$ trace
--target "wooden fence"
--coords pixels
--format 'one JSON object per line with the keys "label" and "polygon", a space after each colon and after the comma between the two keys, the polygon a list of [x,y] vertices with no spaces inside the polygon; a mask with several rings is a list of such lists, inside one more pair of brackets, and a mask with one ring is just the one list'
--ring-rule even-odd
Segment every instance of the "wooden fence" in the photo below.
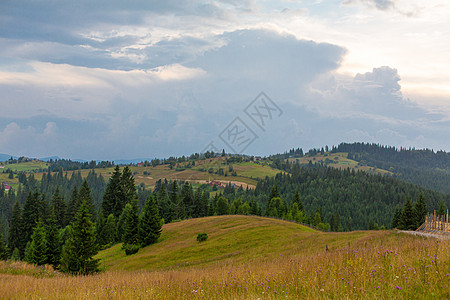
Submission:
{"label": "wooden fence", "polygon": [[447,214],[441,216],[437,215],[435,210],[433,214],[428,214],[426,217],[424,224],[421,225],[416,231],[430,232],[435,233],[449,233],[450,235],[450,230],[449,213],[447,209]]}

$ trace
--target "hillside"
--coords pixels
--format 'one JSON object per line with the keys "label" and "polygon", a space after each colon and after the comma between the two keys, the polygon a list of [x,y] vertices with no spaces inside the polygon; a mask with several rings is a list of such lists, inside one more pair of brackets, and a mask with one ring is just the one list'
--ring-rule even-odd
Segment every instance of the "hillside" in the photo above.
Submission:
{"label": "hillside", "polygon": [[[445,299],[450,297],[449,265],[450,259],[449,242],[413,236],[389,230],[342,233],[328,233],[316,232],[297,224],[268,218],[236,216],[223,216],[189,220],[165,225],[162,238],[158,243],[140,250],[137,254],[125,257],[119,245],[103,251],[97,256],[104,259],[105,272],[91,276],[69,276],[53,271],[51,267],[38,267],[21,262],[0,261],[0,292],[3,298],[12,299],[181,299],[339,299],[343,297],[353,299]],[[198,243],[195,239],[197,232],[208,232],[209,238],[206,242]]]}
{"label": "hillside", "polygon": [[[291,222],[263,217],[234,215],[232,216],[218,216],[187,220],[164,225],[162,235],[158,243],[139,250],[137,254],[130,256],[125,256],[120,244],[100,252],[98,256],[107,270],[125,270],[129,271],[178,269],[188,267],[202,267],[219,264],[231,264],[254,263],[283,256],[296,257],[299,253],[306,254],[325,251],[326,244],[330,250],[341,248],[349,243],[356,244],[379,233],[369,232],[325,233]],[[208,234],[208,241],[200,243],[196,241],[197,234],[204,232]]]}

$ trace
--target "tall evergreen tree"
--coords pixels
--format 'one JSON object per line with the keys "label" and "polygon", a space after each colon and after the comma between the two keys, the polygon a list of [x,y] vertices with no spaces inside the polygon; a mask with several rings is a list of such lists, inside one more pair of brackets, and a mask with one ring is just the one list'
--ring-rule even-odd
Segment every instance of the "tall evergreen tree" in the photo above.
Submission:
{"label": "tall evergreen tree", "polygon": [[409,197],[407,197],[404,206],[402,213],[402,216],[400,224],[401,225],[401,229],[406,230],[416,230],[415,226],[416,220],[411,201]]}
{"label": "tall evergreen tree", "polygon": [[6,260],[8,256],[7,250],[7,246],[6,248],[5,243],[2,228],[1,223],[0,225],[0,260]]}
{"label": "tall evergreen tree", "polygon": [[25,252],[26,254],[25,259],[27,262],[39,265],[44,265],[47,261],[47,242],[45,233],[45,229],[44,225],[42,221],[39,221],[34,229],[31,239],[29,243]]}
{"label": "tall evergreen tree", "polygon": [[11,255],[15,248],[19,250],[19,257],[25,249],[26,242],[23,235],[22,230],[23,227],[22,222],[23,222],[22,217],[22,209],[18,201],[16,201],[13,208],[12,212],[12,216],[10,222],[9,230],[8,247],[11,253],[9,254]]}
{"label": "tall evergreen tree", "polygon": [[78,195],[78,190],[76,185],[75,185],[72,190],[67,209],[67,213],[66,215],[64,227],[74,222],[75,220],[76,215],[81,205],[80,199]]}
{"label": "tall evergreen tree", "polygon": [[391,227],[394,228],[401,228],[402,210],[400,206],[397,206],[394,213],[392,220]]}
{"label": "tall evergreen tree", "polygon": [[169,200],[165,183],[163,182],[161,185],[160,189],[157,196],[157,200],[161,217],[164,219],[165,223],[169,223],[174,219],[175,215],[174,207],[172,203]]}
{"label": "tall evergreen tree", "polygon": [[61,228],[63,228],[66,224],[66,216],[67,206],[64,200],[64,198],[60,193],[59,185],[57,185],[56,189],[53,195],[51,205],[56,217],[57,225]]}
{"label": "tall evergreen tree", "polygon": [[[37,190],[33,193],[30,192],[25,202],[23,210],[22,219],[23,220],[21,234],[23,235],[24,243],[25,244],[29,242],[33,233],[33,229],[36,225],[39,219],[43,219],[44,212],[42,210],[43,206],[41,204],[41,198],[39,193]],[[23,256],[24,252],[21,252],[21,257]],[[23,251],[24,249],[19,248],[20,251]]]}
{"label": "tall evergreen tree", "polygon": [[128,203],[132,203],[137,196],[136,197],[136,192],[135,179],[132,173],[130,168],[127,166],[124,167],[120,180],[121,184],[123,188],[124,196],[124,205]]}
{"label": "tall evergreen tree", "polygon": [[98,252],[95,234],[95,228],[92,222],[92,216],[89,212],[89,208],[87,202],[83,201],[78,212],[74,223],[73,224],[72,236],[68,238],[63,248],[61,259],[61,270],[68,273],[85,275],[97,272],[99,269],[99,260],[93,258]]}
{"label": "tall evergreen tree", "polygon": [[110,214],[107,219],[104,227],[102,232],[104,245],[112,245],[117,239],[116,224],[116,220],[113,214]]}
{"label": "tall evergreen tree", "polygon": [[132,202],[127,204],[124,209],[125,217],[123,225],[123,240],[124,244],[133,245],[137,245],[139,242],[139,227],[138,229],[139,219],[138,212],[139,210],[137,200],[135,198]]}
{"label": "tall evergreen tree", "polygon": [[169,205],[173,206],[174,210],[174,218],[176,219],[180,219],[184,218],[184,213],[185,213],[184,209],[184,205],[178,194],[178,185],[176,180],[175,179],[172,183],[172,187],[169,196]]}
{"label": "tall evergreen tree", "polygon": [[427,207],[423,194],[421,193],[419,196],[419,198],[415,204],[414,206],[415,224],[415,228],[419,228],[425,221],[426,216],[428,212]]}
{"label": "tall evergreen tree", "polygon": [[87,182],[87,180],[84,180],[78,194],[80,204],[81,203],[86,202],[90,215],[91,214],[93,223],[96,218],[96,211],[93,198],[91,194],[91,191],[89,186]]}
{"label": "tall evergreen tree", "polygon": [[124,208],[126,203],[125,192],[122,183],[122,178],[121,180],[122,175],[119,166],[116,166],[112,175],[107,184],[105,192],[103,197],[102,208],[104,216],[112,214],[118,219],[122,212]]}
{"label": "tall evergreen tree", "polygon": [[153,196],[150,195],[147,200],[145,204],[144,208],[139,219],[139,243],[144,247],[151,244],[156,243],[161,233],[161,219],[159,215],[158,208],[157,204]]}
{"label": "tall evergreen tree", "polygon": [[294,196],[293,203],[297,203],[298,207],[299,212],[300,211],[303,211],[304,213],[304,206],[301,200],[298,188],[297,188],[295,193]]}
{"label": "tall evergreen tree", "polygon": [[182,204],[184,207],[184,216],[180,217],[183,219],[187,217],[191,217],[193,216],[194,208],[194,196],[192,187],[187,180],[185,182],[181,190],[181,198]]}
{"label": "tall evergreen tree", "polygon": [[216,206],[216,214],[219,215],[225,215],[229,214],[229,205],[228,201],[225,197],[221,196],[219,196]]}
{"label": "tall evergreen tree", "polygon": [[58,227],[58,222],[55,215],[54,211],[53,211],[47,221],[45,227],[46,246],[47,250],[46,255],[46,263],[51,265],[56,268],[59,264],[61,255],[61,244],[59,236]]}
{"label": "tall evergreen tree", "polygon": [[438,216],[442,216],[446,215],[446,209],[445,204],[442,199],[439,204],[439,207],[437,213]]}

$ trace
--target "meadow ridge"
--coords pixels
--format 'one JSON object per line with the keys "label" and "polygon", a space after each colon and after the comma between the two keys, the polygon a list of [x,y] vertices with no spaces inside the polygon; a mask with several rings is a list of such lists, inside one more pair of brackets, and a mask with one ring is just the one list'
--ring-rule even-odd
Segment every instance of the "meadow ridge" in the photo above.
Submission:
{"label": "meadow ridge", "polygon": [[[304,298],[325,299],[333,298],[382,299],[444,299],[450,297],[450,242],[410,235],[389,230],[381,231],[362,231],[339,233],[322,233],[295,223],[267,218],[248,216],[223,216],[194,219],[164,225],[160,242],[140,250],[137,254],[126,257],[118,245],[100,252],[97,257],[103,260],[104,271],[96,275],[74,277],[53,272],[49,268],[33,267],[23,263],[2,262],[0,269],[0,290],[2,298],[15,299],[217,299],[290,299]],[[208,241],[200,243],[196,242],[196,235],[202,232],[208,233]]]}

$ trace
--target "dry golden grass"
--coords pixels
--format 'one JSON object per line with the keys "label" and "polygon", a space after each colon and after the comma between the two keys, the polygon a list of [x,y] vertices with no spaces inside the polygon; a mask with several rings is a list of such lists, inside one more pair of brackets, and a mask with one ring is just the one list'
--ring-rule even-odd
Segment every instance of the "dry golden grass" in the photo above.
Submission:
{"label": "dry golden grass", "polygon": [[312,246],[294,248],[276,255],[255,257],[250,261],[243,261],[239,259],[221,260],[202,266],[183,267],[151,271],[106,271],[94,276],[73,277],[57,274],[50,278],[39,276],[32,272],[25,275],[14,275],[0,271],[0,297],[6,299],[287,299],[445,299],[450,297],[450,242],[407,235],[393,231],[379,231],[375,232],[361,232],[360,237],[349,244],[346,242],[349,234],[323,233],[317,243],[334,241],[336,246],[329,251]]}

